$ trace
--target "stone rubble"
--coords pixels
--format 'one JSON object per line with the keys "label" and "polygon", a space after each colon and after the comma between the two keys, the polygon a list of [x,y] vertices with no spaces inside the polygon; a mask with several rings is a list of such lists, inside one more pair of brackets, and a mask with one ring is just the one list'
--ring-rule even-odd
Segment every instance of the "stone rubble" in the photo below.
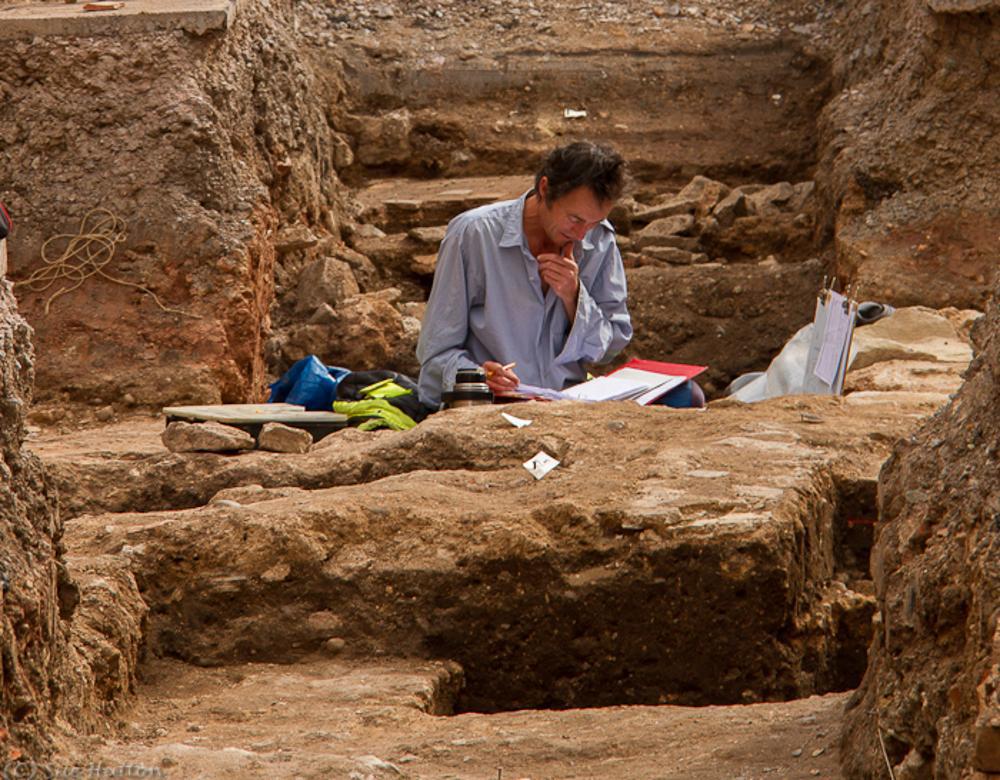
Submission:
{"label": "stone rubble", "polygon": [[263,425],[257,440],[258,449],[282,453],[307,453],[312,445],[312,436],[308,431],[274,422],[268,422]]}
{"label": "stone rubble", "polygon": [[172,452],[234,452],[253,449],[255,445],[254,437],[243,430],[215,422],[191,423],[180,421],[173,421],[167,425],[161,436],[164,446]]}

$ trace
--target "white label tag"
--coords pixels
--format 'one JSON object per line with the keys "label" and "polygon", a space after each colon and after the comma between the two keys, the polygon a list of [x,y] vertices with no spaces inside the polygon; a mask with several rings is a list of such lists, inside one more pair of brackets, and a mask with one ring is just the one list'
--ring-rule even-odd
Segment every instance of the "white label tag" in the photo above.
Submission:
{"label": "white label tag", "polygon": [[538,480],[542,478],[553,469],[558,466],[560,462],[543,451],[541,451],[522,465]]}
{"label": "white label tag", "polygon": [[533,421],[516,417],[505,412],[501,412],[501,417],[502,417],[513,426],[517,428],[522,428],[531,425]]}

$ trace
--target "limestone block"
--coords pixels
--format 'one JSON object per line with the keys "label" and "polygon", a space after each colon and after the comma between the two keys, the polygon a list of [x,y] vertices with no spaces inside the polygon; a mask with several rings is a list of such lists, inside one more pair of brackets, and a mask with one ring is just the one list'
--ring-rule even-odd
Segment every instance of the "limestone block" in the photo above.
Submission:
{"label": "limestone block", "polygon": [[333,252],[333,256],[348,263],[354,271],[354,275],[362,292],[369,292],[378,284],[380,276],[378,271],[371,259],[365,255],[347,246],[337,247]]}
{"label": "limestone block", "polygon": [[411,149],[409,137],[412,129],[412,117],[407,109],[398,109],[380,117],[362,117],[356,153],[356,159],[364,165],[380,165],[405,162],[409,156]]}
{"label": "limestone block", "polygon": [[275,249],[280,254],[313,247],[318,243],[318,239],[307,226],[298,224],[288,226],[280,231],[275,241]]}
{"label": "limestone block", "polygon": [[890,360],[879,362],[862,369],[849,371],[845,380],[845,393],[865,391],[888,392],[902,391],[939,393],[946,396],[957,391],[962,381],[962,374],[965,369],[965,363],[946,363],[931,361],[907,360]]}
{"label": "limestone block", "polygon": [[711,211],[716,204],[730,192],[730,188],[723,183],[699,175],[694,177],[678,194],[678,199],[688,199],[696,201],[697,205],[695,211],[698,216],[703,216]]}
{"label": "limestone block", "polygon": [[659,246],[664,238],[671,237],[690,232],[693,227],[695,221],[693,216],[689,214],[681,214],[656,220],[643,229],[636,237],[635,242],[636,247],[640,249],[650,246]]}
{"label": "limestone block", "polygon": [[652,246],[645,249],[645,254],[652,258],[666,262],[673,265],[688,265],[699,263],[708,262],[708,257],[703,253],[695,253],[678,248],[661,246]]}
{"label": "limestone block", "polygon": [[429,245],[435,248],[443,241],[448,226],[441,226],[412,228],[408,233],[409,237],[425,245]]}
{"label": "limestone block", "polygon": [[298,284],[297,313],[314,311],[324,303],[335,308],[348,298],[359,293],[360,289],[351,267],[347,262],[330,257],[324,257],[316,260],[306,267],[300,275]]}
{"label": "limestone block", "polygon": [[354,230],[354,237],[361,239],[373,239],[384,238],[387,234],[375,225],[366,223],[363,223],[356,226]]}
{"label": "limestone block", "polygon": [[415,273],[422,276],[433,276],[436,268],[437,254],[427,254],[423,255],[417,255],[412,258],[411,266],[411,270]]}
{"label": "limestone block", "polygon": [[329,325],[335,323],[338,319],[335,309],[327,303],[321,303],[313,312],[309,317],[308,323],[316,325]]}
{"label": "limestone block", "polygon": [[399,304],[399,309],[403,316],[413,317],[422,321],[426,310],[427,302],[419,301],[412,301]]}
{"label": "limestone block", "polygon": [[748,196],[748,206],[751,214],[761,216],[772,216],[788,209],[788,204],[796,195],[796,190],[790,182],[781,182],[776,184],[768,186],[753,194]]}
{"label": "limestone block", "polygon": [[937,311],[923,307],[906,307],[873,324],[856,329],[852,348],[857,350],[850,367],[854,371],[880,362],[892,360],[913,360],[952,363],[968,363],[972,356],[971,348],[965,339],[961,337],[949,319]]}
{"label": "limestone block", "polygon": [[805,181],[793,184],[793,194],[787,203],[787,210],[793,212],[800,212],[805,206],[808,201],[815,191],[815,182],[811,181]]}
{"label": "limestone block", "polygon": [[747,216],[748,210],[746,197],[742,192],[734,191],[718,202],[713,209],[712,214],[715,218],[720,226],[724,228],[731,226],[737,217]]}
{"label": "limestone block", "polygon": [[404,233],[399,233],[386,236],[372,237],[362,237],[357,234],[351,238],[355,250],[370,258],[377,268],[393,267],[399,269],[405,268],[415,248],[413,241]]}
{"label": "limestone block", "polygon": [[307,431],[278,423],[270,422],[264,424],[258,437],[258,448],[265,450],[283,453],[303,453],[308,452],[312,444],[312,435]]}
{"label": "limestone block", "polygon": [[253,436],[240,429],[214,422],[198,423],[189,423],[181,421],[170,422],[161,436],[162,443],[172,452],[227,452],[253,449],[255,444]]}
{"label": "limestone block", "polygon": [[334,150],[334,166],[339,171],[349,167],[354,163],[355,156],[348,140],[342,134],[335,134],[333,138]]}
{"label": "limestone block", "polygon": [[657,240],[655,247],[675,248],[690,252],[694,252],[698,250],[699,246],[699,238],[688,236],[664,236]]}
{"label": "limestone block", "polygon": [[647,224],[662,218],[683,214],[694,214],[700,202],[693,198],[682,198],[678,196],[671,196],[669,199],[659,204],[637,210],[633,216],[633,222]]}

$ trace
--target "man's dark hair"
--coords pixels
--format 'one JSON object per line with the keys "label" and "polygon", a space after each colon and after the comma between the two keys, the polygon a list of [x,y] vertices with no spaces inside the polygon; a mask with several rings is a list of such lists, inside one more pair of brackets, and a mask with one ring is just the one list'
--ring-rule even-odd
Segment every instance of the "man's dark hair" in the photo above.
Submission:
{"label": "man's dark hair", "polygon": [[616,201],[621,196],[626,184],[626,164],[624,158],[609,146],[588,141],[578,141],[554,149],[548,154],[535,178],[536,193],[543,176],[547,178],[546,204],[548,205],[580,186],[588,186],[600,202]]}

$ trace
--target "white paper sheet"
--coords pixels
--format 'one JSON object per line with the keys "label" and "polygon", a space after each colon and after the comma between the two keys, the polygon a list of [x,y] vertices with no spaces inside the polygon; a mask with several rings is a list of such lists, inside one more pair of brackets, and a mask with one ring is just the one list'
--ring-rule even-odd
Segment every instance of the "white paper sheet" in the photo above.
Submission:
{"label": "white paper sheet", "polygon": [[501,417],[513,426],[517,428],[523,428],[531,425],[533,421],[517,417],[509,414],[505,412],[501,412]]}
{"label": "white paper sheet", "polygon": [[599,377],[564,390],[563,395],[576,400],[595,401],[623,400],[636,397],[650,389],[650,382],[627,377],[621,377],[617,374]]}
{"label": "white paper sheet", "polygon": [[826,306],[826,318],[820,351],[813,374],[826,384],[832,387],[836,382],[839,369],[843,361],[844,352],[847,348],[851,332],[851,307],[847,306],[843,295],[830,291]]}

